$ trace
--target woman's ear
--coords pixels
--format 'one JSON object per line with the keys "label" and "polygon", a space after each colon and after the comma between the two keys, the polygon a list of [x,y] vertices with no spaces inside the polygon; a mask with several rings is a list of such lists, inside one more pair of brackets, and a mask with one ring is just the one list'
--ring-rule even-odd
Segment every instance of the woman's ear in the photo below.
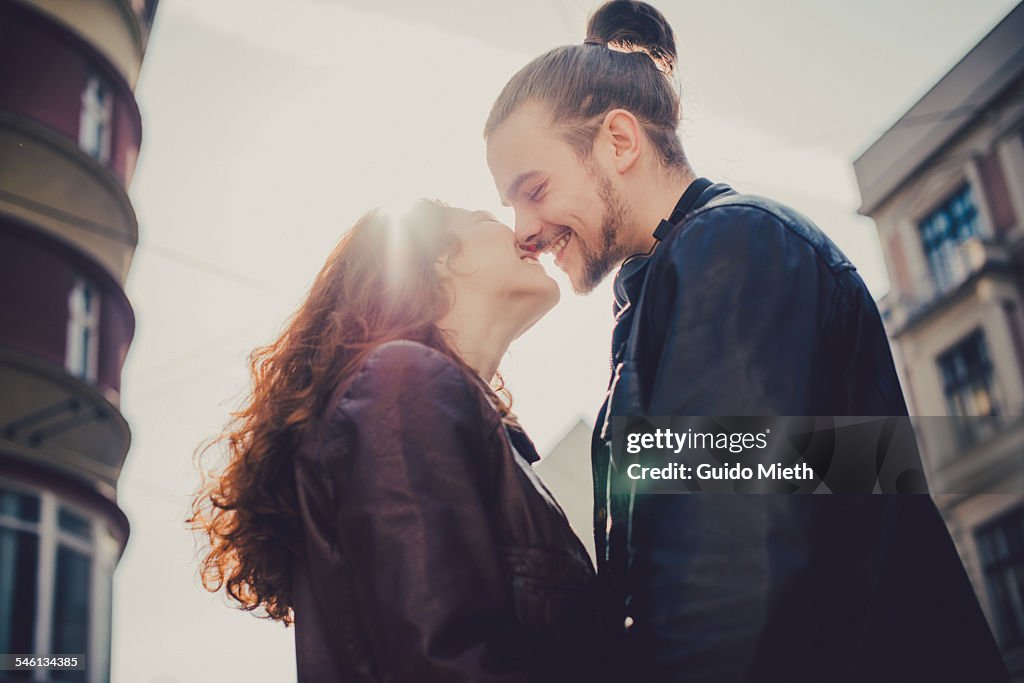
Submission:
{"label": "woman's ear", "polygon": [[450,264],[451,256],[450,254],[445,254],[437,258],[434,263],[435,272],[441,282],[446,283],[451,281],[453,277],[453,272]]}

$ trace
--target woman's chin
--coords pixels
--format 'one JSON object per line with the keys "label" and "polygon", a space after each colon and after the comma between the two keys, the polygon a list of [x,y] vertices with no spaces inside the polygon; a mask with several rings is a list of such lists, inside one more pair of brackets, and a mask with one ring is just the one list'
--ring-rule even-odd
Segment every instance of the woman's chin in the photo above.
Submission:
{"label": "woman's chin", "polygon": [[560,302],[561,292],[560,288],[554,279],[548,276],[548,282],[542,293],[538,297],[538,306],[539,314],[537,317],[538,320],[551,311]]}
{"label": "woman's chin", "polygon": [[552,281],[553,287],[538,294],[534,305],[529,308],[529,314],[523,316],[523,323],[516,338],[520,337],[524,334],[536,324],[552,310],[553,310],[560,300],[560,291],[557,285]]}

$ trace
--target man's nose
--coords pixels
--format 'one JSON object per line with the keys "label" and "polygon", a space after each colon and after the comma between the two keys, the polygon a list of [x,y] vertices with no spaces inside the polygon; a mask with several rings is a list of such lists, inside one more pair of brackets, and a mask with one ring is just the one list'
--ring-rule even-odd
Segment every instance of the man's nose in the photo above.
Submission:
{"label": "man's nose", "polygon": [[527,212],[521,212],[517,211],[515,215],[514,231],[516,240],[520,247],[528,251],[536,251],[540,245],[542,229],[542,224],[536,217],[531,215]]}

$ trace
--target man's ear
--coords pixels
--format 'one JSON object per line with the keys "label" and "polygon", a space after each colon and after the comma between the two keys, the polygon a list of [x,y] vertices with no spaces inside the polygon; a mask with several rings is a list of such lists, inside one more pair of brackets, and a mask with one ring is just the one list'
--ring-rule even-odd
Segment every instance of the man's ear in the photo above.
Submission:
{"label": "man's ear", "polygon": [[600,131],[610,153],[609,161],[614,169],[621,174],[628,172],[637,162],[640,156],[643,144],[643,134],[641,125],[635,116],[626,109],[613,109],[605,115]]}

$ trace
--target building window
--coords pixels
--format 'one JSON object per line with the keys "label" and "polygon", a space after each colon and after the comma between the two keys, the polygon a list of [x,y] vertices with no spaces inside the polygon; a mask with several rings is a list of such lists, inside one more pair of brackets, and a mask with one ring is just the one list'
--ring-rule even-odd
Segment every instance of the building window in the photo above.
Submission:
{"label": "building window", "polygon": [[994,373],[983,330],[977,329],[941,355],[938,360],[949,415],[959,419],[954,422],[961,445],[973,444],[994,434],[997,427],[1000,411],[993,380]]}
{"label": "building window", "polygon": [[1010,648],[1024,645],[1024,506],[978,528],[975,537],[998,640],[1003,648]]}
{"label": "building window", "polygon": [[932,277],[940,292],[961,281],[966,273],[966,261],[961,255],[960,246],[969,239],[977,234],[978,213],[969,184],[964,184],[919,224],[924,251]]}
{"label": "building window", "polygon": [[95,286],[84,280],[78,279],[71,291],[68,302],[68,323],[65,367],[71,375],[90,382],[96,382],[98,357],[100,300]]}
{"label": "building window", "polygon": [[38,497],[30,494],[0,489],[0,652],[13,654],[22,653],[32,653],[36,626],[36,600],[38,584],[40,501]]}
{"label": "building window", "polygon": [[[61,544],[57,549],[56,570],[53,603],[54,609],[52,623],[51,651],[58,653],[79,653],[84,654],[88,652],[89,624],[91,589],[91,557]],[[85,681],[85,670],[78,671],[61,671],[53,677],[61,681]]]}
{"label": "building window", "polygon": [[105,164],[109,161],[111,144],[112,96],[102,79],[93,75],[89,80],[81,98],[82,103],[79,127],[79,142],[80,148],[101,163]]}
{"label": "building window", "polygon": [[[43,652],[85,656],[86,668],[98,670],[101,681],[109,677],[112,576],[120,547],[102,521],[64,504],[53,492],[25,490],[0,481],[0,652],[16,654]],[[83,682],[96,679],[93,671],[52,671],[45,680]]]}

